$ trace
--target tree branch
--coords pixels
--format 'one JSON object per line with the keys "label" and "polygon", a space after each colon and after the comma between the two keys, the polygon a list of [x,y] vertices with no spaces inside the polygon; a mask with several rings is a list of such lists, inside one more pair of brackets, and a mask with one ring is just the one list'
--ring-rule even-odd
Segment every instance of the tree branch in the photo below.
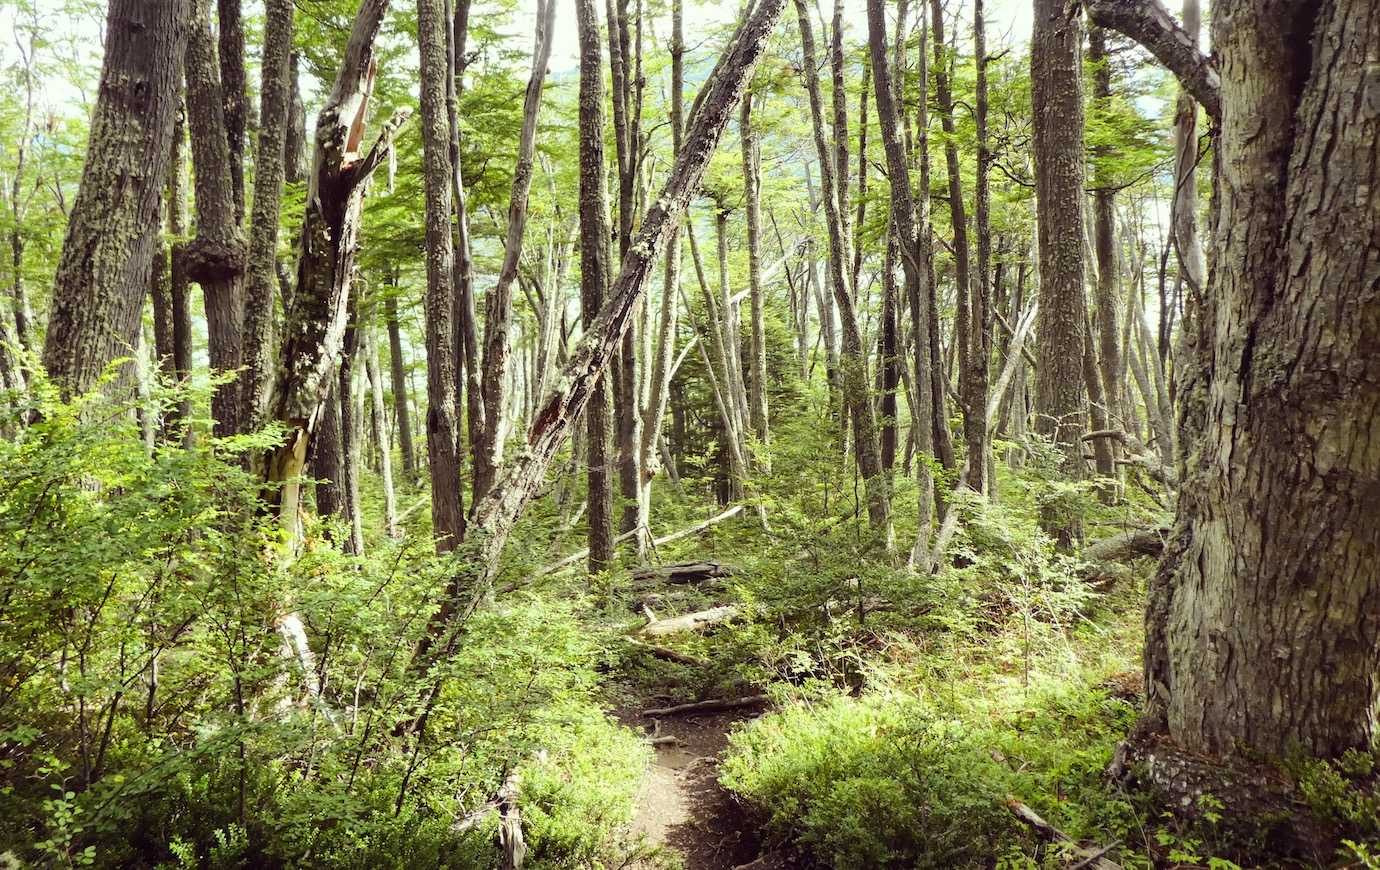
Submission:
{"label": "tree branch", "polygon": [[1183,88],[1203,107],[1214,122],[1221,118],[1220,78],[1214,62],[1198,50],[1196,42],[1178,23],[1159,0],[1083,0],[1088,15],[1096,25],[1116,31],[1139,43],[1178,78]]}

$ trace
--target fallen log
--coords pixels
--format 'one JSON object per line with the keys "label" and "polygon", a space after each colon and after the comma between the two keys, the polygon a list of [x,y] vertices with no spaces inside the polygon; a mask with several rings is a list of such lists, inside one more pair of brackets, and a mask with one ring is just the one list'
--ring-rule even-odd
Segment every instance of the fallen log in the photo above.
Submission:
{"label": "fallen log", "polygon": [[732,605],[726,605],[670,618],[651,621],[638,632],[646,636],[661,636],[699,629],[707,626],[720,624],[728,621],[739,615],[739,607]]}
{"label": "fallen log", "polygon": [[731,710],[768,703],[770,699],[765,695],[754,695],[735,699],[714,699],[677,705],[661,708],[656,708],[645,710],[642,715],[646,717],[715,712]]}
{"label": "fallen log", "polygon": [[1005,802],[1007,808],[1017,820],[1030,827],[1039,838],[1047,842],[1070,844],[1070,855],[1075,859],[1071,870],[1086,870],[1091,867],[1097,870],[1122,870],[1121,865],[1104,857],[1115,845],[1094,849],[1083,847],[1066,834],[1047,822],[1031,808],[1014,797],[1008,797]]}
{"label": "fallen log", "polygon": [[1130,530],[1095,541],[1084,548],[1082,558],[1087,561],[1096,563],[1125,561],[1138,557],[1157,557],[1162,554],[1169,529],[1161,527]]}
{"label": "fallen log", "polygon": [[698,561],[634,569],[630,575],[632,580],[641,582],[656,581],[675,584],[694,584],[732,576],[736,569],[732,566],[710,561]]}

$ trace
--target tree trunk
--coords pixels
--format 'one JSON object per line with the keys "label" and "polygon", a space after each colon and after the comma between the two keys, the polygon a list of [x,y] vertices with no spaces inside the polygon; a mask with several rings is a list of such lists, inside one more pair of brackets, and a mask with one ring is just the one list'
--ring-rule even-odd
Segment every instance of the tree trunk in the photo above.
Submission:
{"label": "tree trunk", "polygon": [[[587,335],[594,329],[607,294],[609,268],[608,255],[609,223],[607,196],[604,184],[605,163],[603,141],[603,68],[598,29],[598,15],[592,0],[576,0],[580,46],[579,116],[579,193],[582,321]],[[597,372],[589,385],[585,415],[587,431],[587,458],[589,570],[593,574],[609,568],[614,556],[610,459],[609,380]],[[530,431],[536,432],[535,421]]]}
{"label": "tree trunk", "polygon": [[474,457],[473,497],[477,502],[491,487],[501,463],[508,424],[506,387],[508,383],[511,359],[510,333],[513,309],[513,286],[517,278],[527,220],[528,199],[533,171],[538,117],[551,48],[555,0],[539,0],[532,69],[524,97],[522,124],[508,210],[504,256],[496,284],[487,294],[481,384],[484,407],[479,450]]}
{"label": "tree trunk", "polygon": [[449,552],[464,538],[466,527],[461,488],[461,443],[456,398],[459,393],[454,323],[455,305],[453,275],[454,255],[451,225],[453,183],[458,173],[451,164],[453,150],[449,126],[447,82],[449,71],[446,34],[450,23],[439,0],[417,0],[422,89],[420,104],[423,136],[427,271],[426,309],[427,401],[426,438],[431,484],[433,528],[438,552]]}
{"label": "tree trunk", "polygon": [[[214,374],[233,372],[240,366],[243,305],[240,286],[245,264],[244,242],[238,222],[222,85],[216,55],[216,40],[211,31],[211,0],[192,0],[193,19],[186,52],[186,80],[188,119],[195,183],[196,237],[182,253],[189,278],[202,286],[207,325],[209,361]],[[216,387],[211,401],[216,435],[225,436],[242,431],[240,402],[241,390],[235,378]]]}
{"label": "tree trunk", "polygon": [[[181,241],[187,233],[188,220],[186,163],[184,148],[186,136],[185,110],[179,98],[170,150],[170,160],[167,172],[167,230],[173,240],[169,253],[169,285],[172,326],[172,364],[175,381],[184,387],[190,382],[192,362],[192,326],[188,292],[189,284],[182,256],[184,245]],[[179,402],[176,412],[165,416],[164,428],[171,431],[180,420],[184,445],[190,448],[194,432],[190,425],[191,399],[185,395]]]}
{"label": "tree trunk", "polygon": [[970,251],[962,188],[961,165],[958,153],[950,73],[954,46],[946,46],[944,35],[944,11],[940,0],[930,0],[936,104],[945,138],[944,146],[951,221],[954,235],[953,246],[955,273],[955,310],[954,335],[951,346],[957,357],[959,402],[964,421],[964,435],[969,457],[968,485],[981,493],[985,479],[984,463],[972,461],[973,456],[982,452],[982,443],[972,444],[970,438],[980,435],[980,411],[973,413],[972,354],[974,327],[973,323]]}
{"label": "tree trunk", "polygon": [[[1146,660],[1150,723],[1164,725],[1175,744],[1193,753],[1279,756],[1300,749],[1325,757],[1374,745],[1380,689],[1374,670],[1380,657],[1380,528],[1372,521],[1380,507],[1380,459],[1372,447],[1380,404],[1380,319],[1380,175],[1374,156],[1380,105],[1373,97],[1373,47],[1380,43],[1380,17],[1366,0],[1336,0],[1284,18],[1263,2],[1238,0],[1213,15],[1213,43],[1221,64],[1220,129],[1215,150],[1218,185],[1208,280],[1179,358],[1185,363],[1178,392],[1181,492],[1175,529],[1149,598]],[[1205,60],[1198,56],[1178,72],[1186,87]]]}
{"label": "tree trunk", "polygon": [[970,287],[971,297],[969,345],[966,354],[968,368],[964,393],[964,431],[968,449],[969,485],[975,492],[994,494],[995,482],[988,475],[991,452],[991,435],[987,412],[994,317],[992,303],[992,275],[991,202],[989,176],[992,157],[987,128],[988,98],[986,42],[983,0],[974,0],[974,38],[976,61],[975,119],[977,139],[975,230],[977,245],[976,280]]}
{"label": "tree trunk", "polygon": [[349,323],[343,341],[337,388],[340,418],[342,514],[347,526],[347,537],[342,548],[348,553],[360,556],[363,552],[362,519],[359,488],[360,456],[359,438],[361,433],[355,381],[355,374],[359,343],[357,316],[357,302],[352,299]]}
{"label": "tree trunk", "polygon": [[[1115,155],[1105,148],[1102,153],[1094,155],[1095,179],[1093,229],[1097,279],[1095,287],[1097,354],[1107,417],[1118,426],[1125,426],[1126,413],[1122,401],[1122,362],[1118,336],[1118,268],[1116,259],[1114,181],[1107,164]],[[1089,34],[1089,58],[1094,67],[1093,81],[1095,106],[1097,111],[1107,111],[1111,98],[1111,68],[1106,46],[1106,31],[1099,27],[1091,27]]]}
{"label": "tree trunk", "polygon": [[290,51],[293,37],[293,0],[267,0],[257,155],[255,163],[253,208],[245,289],[243,360],[246,369],[243,375],[240,417],[251,431],[261,423],[272,379],[272,339],[277,247],[287,133],[292,92]]}
{"label": "tree trunk", "polygon": [[111,360],[134,349],[158,228],[158,205],[171,148],[181,60],[186,42],[190,10],[187,0],[112,0],[108,9],[104,60],[80,187],[68,219],[67,230],[57,270],[43,354],[44,368],[66,395],[90,390]]}
{"label": "tree trunk", "polygon": [[[1036,431],[1055,443],[1063,455],[1062,470],[1073,479],[1084,477],[1081,442],[1084,414],[1083,363],[1085,322],[1083,193],[1084,161],[1080,17],[1058,0],[1036,0],[1031,62],[1035,169],[1038,204],[1039,273],[1038,368],[1036,375]],[[1076,518],[1064,510],[1058,519],[1047,513],[1046,527],[1066,548],[1078,534]]]}
{"label": "tree trunk", "polygon": [[392,470],[392,448],[385,420],[384,388],[380,364],[377,336],[371,331],[365,338],[364,354],[371,401],[369,411],[371,435],[379,451],[379,470],[384,493],[384,509],[385,531],[387,537],[397,539],[400,535],[397,520],[396,498]]}
{"label": "tree trunk", "polygon": [[750,362],[748,383],[750,416],[754,433],[764,447],[770,443],[768,413],[765,320],[765,293],[762,283],[760,256],[761,239],[760,196],[760,165],[757,140],[751,126],[752,95],[748,94],[742,101],[740,109],[740,126],[745,192],[751,319]]}
{"label": "tree trunk", "polygon": [[308,168],[308,150],[306,134],[306,110],[300,89],[299,72],[299,52],[293,51],[290,56],[290,64],[288,78],[291,90],[288,121],[284,146],[284,172],[286,182],[299,183],[305,179]]}
{"label": "tree trunk", "polygon": [[853,421],[858,466],[866,487],[870,524],[883,538],[889,548],[891,542],[890,497],[888,482],[882,468],[877,434],[876,419],[865,370],[862,339],[853,302],[844,275],[844,242],[833,168],[823,132],[824,119],[817,72],[813,32],[808,10],[802,0],[795,1],[805,60],[804,77],[810,100],[815,143],[822,174],[823,195],[830,242],[828,264],[835,301],[839,309],[843,330],[843,342],[840,357],[844,398]]}
{"label": "tree trunk", "polygon": [[[241,10],[241,0],[217,0],[219,73],[222,90],[224,124],[229,153],[229,166],[236,227],[243,224],[245,213],[244,155],[245,151],[246,111],[245,39]],[[281,22],[270,17],[266,22],[265,39],[276,38],[271,27]]]}
{"label": "tree trunk", "polygon": [[354,21],[337,77],[317,118],[312,177],[306,201],[296,285],[279,352],[279,364],[265,419],[280,421],[287,433],[283,442],[271,450],[263,470],[266,481],[280,486],[275,495],[280,520],[295,541],[300,475],[323,402],[332,385],[347,322],[364,191],[374,171],[385,161],[397,131],[410,112],[400,109],[381,130],[373,146],[363,155],[359,151],[371,92],[374,43],[388,0],[364,0]]}
{"label": "tree trunk", "polygon": [[384,301],[389,344],[391,387],[400,448],[405,476],[409,481],[416,482],[418,475],[412,429],[412,421],[408,398],[409,391],[406,377],[397,300],[398,288],[395,283],[389,289]]}

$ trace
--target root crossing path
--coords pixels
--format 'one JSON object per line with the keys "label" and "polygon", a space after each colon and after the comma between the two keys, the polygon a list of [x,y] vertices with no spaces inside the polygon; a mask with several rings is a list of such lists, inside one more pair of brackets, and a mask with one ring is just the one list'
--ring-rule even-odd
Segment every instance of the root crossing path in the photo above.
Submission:
{"label": "root crossing path", "polygon": [[791,865],[774,854],[759,855],[761,845],[756,831],[736,801],[717,782],[720,755],[727,746],[727,735],[733,725],[754,715],[751,711],[735,711],[638,720],[638,724],[662,738],[675,737],[675,742],[659,742],[640,791],[632,833],[662,847],[687,870],[732,870],[740,868],[755,870],[783,870]]}

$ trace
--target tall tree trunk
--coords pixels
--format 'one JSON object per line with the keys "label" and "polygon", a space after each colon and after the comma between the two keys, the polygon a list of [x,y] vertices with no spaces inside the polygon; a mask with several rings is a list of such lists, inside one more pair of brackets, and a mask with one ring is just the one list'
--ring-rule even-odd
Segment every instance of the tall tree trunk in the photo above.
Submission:
{"label": "tall tree trunk", "polygon": [[250,429],[257,428],[261,421],[272,379],[272,338],[279,221],[284,173],[284,162],[292,87],[290,82],[293,21],[293,0],[267,0],[262,72],[261,101],[248,264],[245,286],[244,335],[242,359],[246,369],[241,378],[242,388],[240,417]]}
{"label": "tall tree trunk", "polygon": [[[25,113],[20,136],[15,148],[15,160],[10,192],[11,225],[9,234],[12,272],[11,299],[15,329],[14,338],[19,348],[27,354],[35,349],[32,324],[32,313],[24,278],[23,260],[26,247],[23,222],[25,213],[23,191],[27,158],[34,136],[34,68],[36,61],[38,27],[36,21],[31,23],[27,48],[16,38],[16,44],[22,55],[25,90]],[[23,375],[16,367],[13,374],[22,388]]]}
{"label": "tall tree trunk", "polygon": [[[973,392],[971,354],[973,343],[971,264],[966,212],[962,191],[961,165],[958,153],[950,71],[953,56],[956,52],[956,36],[954,46],[946,46],[944,32],[944,12],[941,0],[930,0],[936,104],[945,138],[944,148],[951,221],[954,235],[953,246],[955,273],[955,316],[953,341],[950,346],[957,355],[959,404],[964,420],[965,442],[969,437],[970,420],[974,436],[981,425],[971,410],[970,397]],[[968,484],[980,492],[986,474],[971,458],[983,448],[968,442],[969,466]],[[945,366],[938,370],[947,372],[949,367]],[[946,415],[942,414],[937,419],[944,420]]]}
{"label": "tall tree trunk", "polygon": [[[1211,263],[1200,299],[1190,297],[1194,326],[1185,325],[1178,387],[1181,491],[1175,528],[1149,597],[1146,659],[1151,723],[1165,726],[1174,744],[1192,753],[1280,755],[1301,749],[1324,757],[1375,744],[1380,697],[1374,664],[1379,660],[1380,530],[1372,519],[1380,509],[1380,460],[1372,447],[1380,406],[1380,320],[1380,174],[1374,158],[1380,103],[1364,95],[1373,87],[1373,47],[1380,43],[1380,17],[1366,0],[1336,0],[1284,16],[1260,0],[1237,0],[1213,15],[1213,45],[1220,62],[1220,95],[1207,92],[1205,106],[1220,105]],[[1194,51],[1188,62],[1172,67],[1188,89],[1207,60]]]}
{"label": "tall tree trunk", "polygon": [[497,282],[487,295],[481,385],[484,407],[479,451],[474,458],[473,492],[475,500],[481,499],[492,485],[501,463],[508,422],[506,393],[511,363],[510,331],[513,311],[512,290],[517,278],[527,220],[528,200],[533,172],[538,118],[551,47],[555,0],[539,0],[532,69],[525,93],[517,159],[509,201],[504,256]]}
{"label": "tall tree trunk", "polygon": [[423,136],[427,269],[426,309],[427,401],[426,437],[431,483],[433,528],[438,552],[451,551],[463,538],[466,530],[461,487],[461,444],[456,400],[458,393],[454,318],[455,311],[454,254],[451,224],[451,195],[458,173],[451,164],[453,148],[448,110],[448,88],[447,31],[450,24],[440,0],[418,0],[417,8],[422,90],[420,104]]}
{"label": "tall tree trunk", "polygon": [[399,538],[395,490],[392,469],[392,448],[385,420],[385,406],[383,381],[380,364],[377,335],[371,331],[365,335],[364,353],[370,396],[369,416],[371,436],[379,451],[379,469],[384,495],[385,534],[390,538]]}
{"label": "tall tree trunk", "polygon": [[[832,97],[835,193],[839,217],[842,250],[846,263],[851,262],[853,246],[853,228],[849,226],[850,184],[849,150],[848,145],[849,129],[847,109],[846,73],[844,49],[844,0],[835,0],[830,37],[829,58],[832,86]],[[865,143],[865,121],[861,120],[860,143]],[[850,283],[850,293],[855,294],[857,288]],[[860,169],[860,185],[864,183]],[[861,219],[857,227],[861,230]]]}
{"label": "tall tree trunk", "polygon": [[104,58],[80,187],[68,220],[67,230],[57,270],[43,356],[45,370],[67,395],[89,390],[112,359],[134,348],[158,230],[158,205],[171,148],[181,60],[185,48],[190,12],[188,0],[113,0],[108,6]]}
{"label": "tall tree trunk", "polygon": [[[169,285],[172,326],[172,355],[173,374],[177,383],[184,386],[190,382],[192,364],[192,326],[189,299],[189,284],[182,255],[188,224],[186,161],[184,148],[186,136],[185,109],[179,97],[170,150],[169,166],[167,172],[167,231],[172,240],[169,255]],[[189,395],[179,401],[176,412],[165,417],[165,429],[172,430],[177,422],[181,421],[184,445],[190,448],[194,432],[190,426],[191,402]]]}
{"label": "tall tree trunk", "polygon": [[[681,234],[678,230],[667,240],[664,280],[656,348],[653,357],[649,400],[645,408],[641,436],[641,476],[637,504],[637,528],[644,531],[650,529],[651,485],[658,465],[657,454],[671,388],[680,296]],[[683,0],[672,0],[671,81],[669,116],[672,138],[672,161],[678,156],[683,146],[684,67]],[[674,466],[670,465],[667,470],[674,475]]]}
{"label": "tall tree trunk", "polygon": [[[1095,288],[1097,352],[1107,417],[1116,426],[1125,426],[1126,413],[1122,399],[1122,362],[1118,336],[1118,269],[1116,260],[1114,182],[1108,163],[1115,155],[1105,148],[1094,160],[1094,213],[1093,222],[1097,280]],[[1093,26],[1089,32],[1089,59],[1094,66],[1093,79],[1095,110],[1104,112],[1109,110],[1111,98],[1111,70],[1106,43],[1106,30]]]}
{"label": "tall tree trunk", "polygon": [[[609,222],[607,196],[604,185],[603,108],[602,56],[599,43],[598,16],[592,0],[576,0],[580,48],[579,118],[579,192],[582,320],[587,334],[594,330],[607,293],[609,268],[608,255]],[[589,570],[593,574],[608,568],[614,558],[610,462],[609,380],[597,372],[588,387],[587,405],[584,411],[587,430],[587,458]],[[537,432],[535,420],[530,431]]]}
{"label": "tall tree trunk", "polygon": [[742,100],[740,111],[740,126],[745,192],[751,319],[751,338],[749,352],[749,404],[752,426],[757,438],[764,446],[769,444],[765,318],[765,293],[762,283],[760,256],[761,239],[760,196],[760,164],[757,141],[751,125],[752,97],[750,93]]}
{"label": "tall tree trunk", "polygon": [[340,417],[342,514],[347,526],[347,536],[343,548],[348,554],[359,555],[363,554],[362,519],[359,485],[360,465],[360,423],[355,378],[359,341],[357,301],[352,299],[349,324],[344,337],[338,376],[337,392]]}
{"label": "tall tree trunk", "polygon": [[840,313],[843,330],[843,340],[840,358],[844,397],[853,421],[858,466],[866,487],[870,524],[883,538],[889,549],[891,543],[890,496],[887,478],[882,468],[877,434],[876,419],[865,370],[862,339],[852,299],[844,275],[844,241],[834,171],[824,133],[824,119],[817,72],[812,24],[803,0],[795,1],[805,60],[804,78],[809,95],[817,156],[821,167],[823,194],[830,244],[828,263],[834,297]]}
{"label": "tall tree trunk", "polygon": [[306,108],[300,89],[299,72],[299,52],[293,51],[290,56],[290,64],[288,78],[291,90],[286,136],[284,144],[284,172],[286,182],[299,183],[305,179],[308,169],[308,149],[306,133]]}
{"label": "tall tree trunk", "polygon": [[408,398],[408,385],[406,377],[396,293],[398,289],[395,282],[389,289],[384,301],[386,323],[388,332],[391,386],[399,443],[405,477],[414,483],[418,477],[416,460],[417,456],[413,441],[411,413]]}
{"label": "tall tree trunk", "polygon": [[[211,31],[211,0],[192,0],[193,21],[186,48],[186,77],[188,120],[195,181],[196,237],[182,253],[189,278],[202,286],[207,324],[209,360],[214,374],[233,372],[241,365],[241,338],[243,307],[240,287],[245,265],[244,242],[238,220],[222,83],[216,55],[216,40]],[[234,379],[216,386],[211,400],[216,435],[225,436],[242,431],[240,387]]]}
{"label": "tall tree trunk", "polygon": [[[1077,480],[1085,475],[1080,438],[1084,430],[1083,348],[1085,319],[1083,202],[1084,174],[1083,114],[1080,51],[1082,17],[1058,0],[1036,0],[1031,62],[1035,169],[1038,204],[1039,272],[1038,369],[1036,373],[1036,430],[1059,446],[1064,473]],[[1079,533],[1076,517],[1067,510],[1046,512],[1045,526],[1066,548]]]}
{"label": "tall tree trunk", "polygon": [[976,280],[970,286],[971,298],[969,346],[966,355],[968,369],[964,394],[964,427],[969,459],[969,485],[977,492],[994,494],[995,482],[988,475],[991,457],[991,435],[987,412],[994,319],[992,301],[992,260],[990,173],[992,157],[988,131],[988,92],[984,0],[974,0],[974,43],[976,59],[976,85],[974,117],[977,130],[977,154],[975,224],[977,247]]}

